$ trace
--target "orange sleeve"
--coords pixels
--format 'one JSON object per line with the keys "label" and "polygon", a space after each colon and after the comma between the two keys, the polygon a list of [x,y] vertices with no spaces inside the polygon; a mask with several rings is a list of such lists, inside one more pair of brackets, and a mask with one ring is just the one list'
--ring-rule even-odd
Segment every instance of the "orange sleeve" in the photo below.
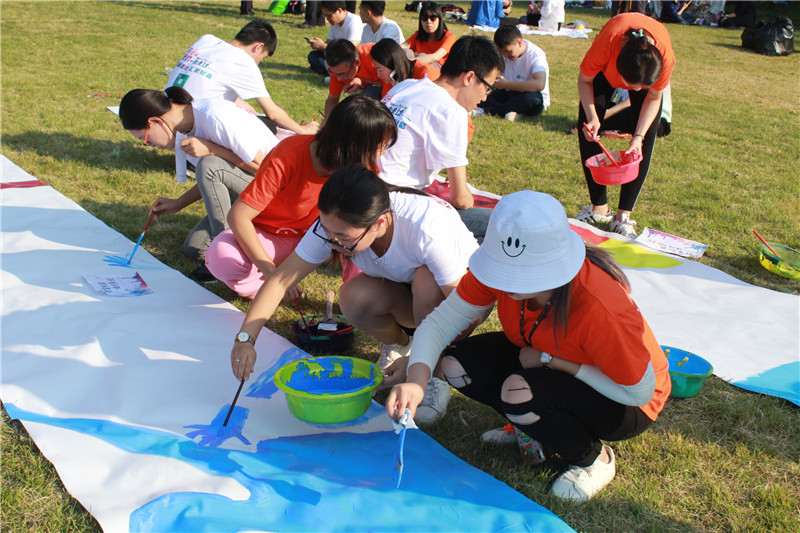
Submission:
{"label": "orange sleeve", "polygon": [[462,278],[456,288],[458,294],[463,300],[472,305],[477,306],[486,306],[494,303],[497,299],[496,295],[492,290],[481,283],[468,271]]}

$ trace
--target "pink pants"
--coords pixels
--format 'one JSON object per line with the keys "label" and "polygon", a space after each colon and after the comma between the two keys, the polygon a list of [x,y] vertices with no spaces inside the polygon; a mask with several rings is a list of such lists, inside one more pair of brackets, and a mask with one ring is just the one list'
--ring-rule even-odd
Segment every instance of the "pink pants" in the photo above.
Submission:
{"label": "pink pants", "polygon": [[[214,276],[240,295],[247,298],[252,299],[265,281],[264,276],[252,262],[237,242],[232,230],[226,229],[212,241],[205,255],[205,261],[209,270]],[[294,250],[302,236],[278,236],[267,232],[259,228],[255,228],[260,242],[265,251],[276,265],[280,265]]]}

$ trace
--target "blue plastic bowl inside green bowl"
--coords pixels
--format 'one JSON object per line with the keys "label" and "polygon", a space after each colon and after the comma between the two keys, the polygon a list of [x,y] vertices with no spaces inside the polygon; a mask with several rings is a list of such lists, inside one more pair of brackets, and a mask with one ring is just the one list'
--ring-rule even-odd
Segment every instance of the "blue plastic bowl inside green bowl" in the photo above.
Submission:
{"label": "blue plastic bowl inside green bowl", "polygon": [[695,396],[699,391],[704,381],[713,371],[713,367],[708,361],[697,355],[687,351],[672,347],[661,345],[669,364],[669,372],[672,384],[672,390],[670,396],[680,398],[687,398]]}
{"label": "blue plastic bowl inside green bowl", "polygon": [[308,422],[329,424],[346,422],[357,418],[366,412],[371,402],[374,389],[383,381],[383,376],[377,366],[365,359],[339,356],[327,356],[325,357],[314,357],[290,363],[279,369],[274,378],[275,385],[285,393],[289,410],[295,417]]}

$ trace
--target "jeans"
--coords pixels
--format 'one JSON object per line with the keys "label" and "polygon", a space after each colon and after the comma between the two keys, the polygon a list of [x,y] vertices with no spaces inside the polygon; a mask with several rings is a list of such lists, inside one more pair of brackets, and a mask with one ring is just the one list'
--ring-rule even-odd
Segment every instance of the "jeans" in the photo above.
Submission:
{"label": "jeans", "polygon": [[308,60],[311,70],[318,74],[325,76],[328,76],[328,72],[325,66],[324,59],[324,52],[317,50],[312,50],[308,55]]}
{"label": "jeans", "polygon": [[483,242],[490,217],[493,211],[493,209],[476,207],[478,208],[458,209],[457,210],[464,224],[470,231],[478,242],[480,244]]}
{"label": "jeans", "polygon": [[542,113],[544,109],[543,98],[541,92],[526,92],[507,90],[503,89],[492,92],[483,103],[478,105],[490,114],[503,116],[512,111],[526,115],[532,116],[536,116]]}
{"label": "jeans", "polygon": [[215,156],[207,156],[200,159],[196,169],[196,175],[197,185],[201,193],[207,214],[195,227],[186,239],[183,245],[184,253],[190,257],[200,257],[204,256],[212,240],[228,227],[227,222],[227,216],[233,202],[252,180],[254,176],[223,159]]}

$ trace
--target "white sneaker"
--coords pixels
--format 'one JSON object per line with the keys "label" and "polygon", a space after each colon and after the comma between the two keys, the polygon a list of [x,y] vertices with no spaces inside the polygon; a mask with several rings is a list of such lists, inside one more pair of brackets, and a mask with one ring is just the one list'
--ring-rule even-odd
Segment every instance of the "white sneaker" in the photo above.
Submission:
{"label": "white sneaker", "polygon": [[621,220],[613,219],[608,226],[610,231],[632,239],[636,239],[637,234],[633,226],[635,226],[636,222],[630,219],[630,215],[626,213],[622,213]]}
{"label": "white sneaker", "polygon": [[485,109],[478,107],[477,108],[470,112],[469,114],[474,117],[477,116],[481,116],[485,114],[486,113]]}
{"label": "white sneaker", "polygon": [[615,458],[612,450],[609,446],[604,446],[610,458],[610,463],[603,463],[599,456],[594,463],[587,467],[572,466],[555,480],[551,489],[551,493],[560,498],[580,502],[585,502],[592,498],[608,485],[615,475]]}
{"label": "white sneaker", "polygon": [[577,214],[573,219],[590,224],[595,226],[607,224],[611,223],[614,218],[614,213],[610,210],[605,214],[598,213],[592,210],[591,206],[583,206],[582,211]]}
{"label": "white sneaker", "polygon": [[324,79],[324,83],[327,87],[330,83],[330,76],[326,76]]}
{"label": "white sneaker", "polygon": [[401,358],[409,355],[412,343],[412,338],[410,335],[407,345],[393,344],[385,344],[382,346],[381,353],[377,362],[377,364],[382,370],[388,367],[397,360]]}
{"label": "white sneaker", "polygon": [[504,115],[505,120],[513,122],[514,121],[516,121],[517,117],[517,112],[511,111]]}
{"label": "white sneaker", "polygon": [[436,377],[432,377],[428,384],[423,400],[419,405],[415,413],[414,421],[419,424],[431,424],[439,420],[445,413],[451,397],[451,391],[448,383]]}
{"label": "white sneaker", "polygon": [[508,424],[504,426],[484,432],[481,437],[481,441],[494,444],[513,444],[517,443],[517,437],[513,424]]}

